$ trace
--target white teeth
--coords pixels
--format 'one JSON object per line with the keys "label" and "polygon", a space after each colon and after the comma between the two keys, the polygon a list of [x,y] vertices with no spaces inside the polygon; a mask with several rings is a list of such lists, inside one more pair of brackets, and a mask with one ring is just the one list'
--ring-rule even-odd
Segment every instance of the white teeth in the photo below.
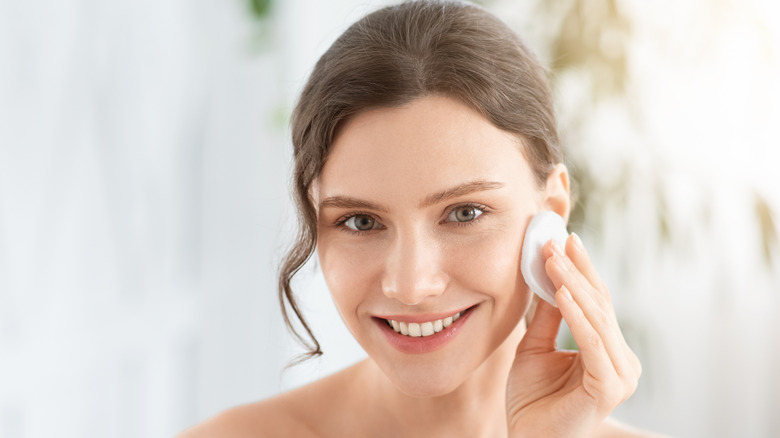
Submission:
{"label": "white teeth", "polygon": [[443,330],[459,319],[462,314],[463,313],[459,312],[450,317],[434,321],[421,323],[412,323],[400,322],[393,320],[386,320],[388,324],[398,333],[413,337],[423,337],[430,336]]}

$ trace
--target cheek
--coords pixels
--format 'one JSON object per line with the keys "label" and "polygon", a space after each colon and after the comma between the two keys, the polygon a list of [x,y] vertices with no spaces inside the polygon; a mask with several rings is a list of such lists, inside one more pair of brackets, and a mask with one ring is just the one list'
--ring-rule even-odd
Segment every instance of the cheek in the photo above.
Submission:
{"label": "cheek", "polygon": [[360,303],[365,300],[376,283],[377,273],[376,261],[378,258],[373,254],[370,247],[350,245],[342,245],[338,242],[328,241],[319,241],[318,246],[318,253],[321,269],[328,288],[333,298],[334,303],[342,318],[349,326],[356,317],[356,310]]}
{"label": "cheek", "polygon": [[449,258],[448,267],[451,276],[470,290],[491,296],[499,304],[507,304],[517,298],[524,285],[519,270],[519,265],[522,243],[522,235],[518,232],[511,232],[498,231],[482,235],[476,239],[460,242],[450,252],[454,256]]}
{"label": "cheek", "polygon": [[495,343],[489,345],[496,347],[510,335],[524,316],[532,300],[531,292],[527,287],[519,270],[523,235],[521,230],[513,232],[499,232],[486,236],[463,247],[459,258],[454,258],[449,269],[454,280],[465,289],[479,294],[486,299],[486,309],[490,323],[493,328],[490,332]]}

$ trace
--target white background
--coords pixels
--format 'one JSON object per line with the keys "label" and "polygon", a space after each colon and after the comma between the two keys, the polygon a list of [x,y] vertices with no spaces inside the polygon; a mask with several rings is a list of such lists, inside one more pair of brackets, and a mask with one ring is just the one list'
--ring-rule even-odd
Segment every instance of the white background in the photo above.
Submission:
{"label": "white background", "polygon": [[[384,3],[368,1],[278,1],[267,21],[253,21],[244,3],[233,1],[180,0],[123,2],[75,0],[17,2],[0,0],[0,438],[169,436],[228,407],[264,398],[336,370],[364,356],[338,319],[315,264],[308,264],[297,284],[305,312],[325,350],[324,358],[283,372],[284,365],[298,351],[281,322],[275,290],[278,260],[291,234],[293,217],[287,192],[291,150],[287,120],[296,95],[317,58],[349,23]],[[574,155],[581,166],[593,166],[608,185],[623,171],[630,175],[623,202],[603,201],[601,229],[586,222],[581,233],[612,289],[623,327],[646,366],[639,391],[614,415],[641,426],[679,436],[777,436],[780,432],[779,324],[774,316],[780,311],[780,251],[765,261],[753,199],[760,193],[780,221],[780,180],[777,176],[780,66],[779,14],[770,2],[701,1],[618,2],[633,22],[630,98],[640,110],[641,133],[627,120],[622,108],[606,101],[594,106]],[[539,29],[531,3],[495,1],[488,6],[521,32],[528,28],[529,45],[549,60],[533,29]],[[559,81],[560,118],[565,122],[585,86],[575,75]],[[657,228],[659,184],[672,241],[664,245]]]}

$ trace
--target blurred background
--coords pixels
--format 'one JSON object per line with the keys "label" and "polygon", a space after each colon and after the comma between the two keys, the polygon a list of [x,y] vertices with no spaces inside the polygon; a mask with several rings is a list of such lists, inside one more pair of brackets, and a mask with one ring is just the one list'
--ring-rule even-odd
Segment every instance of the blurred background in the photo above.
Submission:
{"label": "blurred background", "polygon": [[[365,356],[339,320],[315,263],[307,265],[295,283],[305,311],[326,355],[284,372],[284,365],[302,351],[284,328],[277,303],[275,271],[293,230],[294,217],[288,193],[291,149],[288,121],[295,99],[316,59],[350,23],[389,1],[312,0],[0,1],[0,437],[166,437],[237,404],[265,398],[333,372]],[[479,3],[510,23],[551,70],[568,164],[578,184],[579,200],[569,227],[581,235],[612,292],[623,330],[645,365],[637,393],[614,413],[616,418],[673,436],[780,437],[780,268],[780,176],[780,140],[780,6],[771,0],[625,0],[484,1]]]}

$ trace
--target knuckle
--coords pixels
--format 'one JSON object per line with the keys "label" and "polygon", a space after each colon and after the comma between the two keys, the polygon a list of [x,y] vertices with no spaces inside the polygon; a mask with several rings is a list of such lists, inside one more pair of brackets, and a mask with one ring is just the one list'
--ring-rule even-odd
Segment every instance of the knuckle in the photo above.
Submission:
{"label": "knuckle", "polygon": [[625,346],[625,352],[626,358],[628,362],[631,373],[633,375],[638,379],[641,375],[643,370],[641,362],[637,355],[634,352],[626,343]]}
{"label": "knuckle", "polygon": [[621,387],[623,386],[616,382],[605,385],[607,386],[602,390],[603,403],[611,408],[621,403],[624,397],[624,393]]}
{"label": "knuckle", "polygon": [[632,363],[634,366],[635,371],[637,379],[642,375],[643,369],[641,362],[636,355],[632,353]]}
{"label": "knuckle", "polygon": [[633,393],[636,389],[638,387],[638,383],[639,381],[638,376],[634,375],[628,375],[623,378],[623,383],[629,395]]}
{"label": "knuckle", "polygon": [[620,403],[624,402],[633,395],[636,390],[638,386],[638,378],[625,378],[623,385],[624,391],[619,402]]}
{"label": "knuckle", "polygon": [[611,320],[610,316],[606,313],[602,311],[598,315],[598,320],[601,325],[605,327],[609,325],[611,321]]}
{"label": "knuckle", "polygon": [[589,346],[595,349],[600,349],[603,345],[601,337],[596,333],[594,332],[595,333],[590,333],[587,337],[587,342]]}

